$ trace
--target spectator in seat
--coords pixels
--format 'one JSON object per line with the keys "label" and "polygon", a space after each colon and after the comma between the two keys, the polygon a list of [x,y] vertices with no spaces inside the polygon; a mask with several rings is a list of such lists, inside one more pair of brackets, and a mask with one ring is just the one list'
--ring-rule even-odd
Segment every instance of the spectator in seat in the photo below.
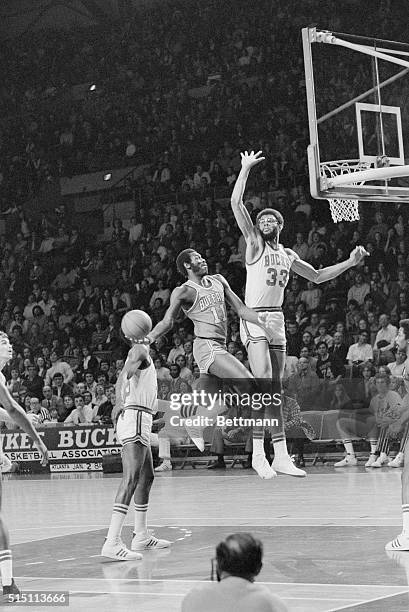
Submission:
{"label": "spectator in seat", "polygon": [[[229,446],[246,443],[244,452],[248,454],[249,459],[248,463],[251,465],[252,446],[251,441],[252,430],[248,427],[226,426],[214,427],[210,452],[217,456],[217,460],[210,464],[207,468],[212,470],[217,469],[225,469],[226,465],[224,459],[224,455]],[[230,418],[239,416],[237,406],[232,406],[227,411],[225,417]],[[242,410],[240,415],[244,418],[250,418],[249,411]],[[269,455],[268,451],[265,455]]]}
{"label": "spectator in seat", "polygon": [[56,372],[52,378],[52,393],[58,398],[62,398],[66,395],[73,395],[73,391],[71,386],[65,383],[62,373]]}
{"label": "spectator in seat", "polygon": [[116,400],[115,391],[115,387],[107,387],[106,394],[107,398],[105,402],[101,403],[98,407],[94,408],[93,413],[93,421],[101,424],[102,425],[112,425],[112,411],[115,405]]}
{"label": "spectator in seat", "polygon": [[318,335],[314,338],[314,342],[317,347],[320,342],[325,342],[330,351],[333,345],[333,338],[329,333],[328,335],[328,330],[327,325],[323,322],[321,322],[318,328]]}
{"label": "spectator in seat", "polygon": [[352,300],[356,301],[358,305],[363,305],[365,297],[370,293],[371,289],[369,283],[365,282],[363,276],[360,272],[357,272],[355,278],[353,286],[348,290],[347,299],[348,303]]}
{"label": "spectator in seat", "polygon": [[169,364],[174,363],[176,359],[177,356],[185,354],[184,349],[182,345],[182,341],[180,337],[176,334],[174,334],[173,337],[173,345],[169,353],[167,360]]}
{"label": "spectator in seat", "polygon": [[307,281],[307,289],[301,291],[299,298],[301,301],[305,303],[307,312],[316,311],[319,307],[322,296],[322,290],[317,287],[312,281]]}
{"label": "spectator in seat", "polygon": [[311,352],[308,346],[303,346],[300,351],[299,358],[305,358],[308,362],[312,372],[316,372],[316,368],[317,358],[311,355]]}
{"label": "spectator in seat", "polygon": [[98,318],[95,322],[95,329],[92,333],[90,344],[90,347],[92,351],[98,350],[98,346],[103,345],[105,341],[107,336],[106,331],[103,327],[103,323],[101,318]]}
{"label": "spectator in seat", "polygon": [[287,383],[288,393],[291,396],[296,399],[302,411],[307,411],[314,410],[317,406],[318,399],[320,394],[320,390],[321,384],[316,372],[312,370],[308,359],[304,356],[299,359],[297,366],[297,373],[290,376]]}
{"label": "spectator in seat", "polygon": [[333,344],[329,347],[329,351],[330,355],[333,359],[336,359],[339,363],[344,364],[346,363],[346,359],[348,348],[345,343],[343,334],[340,332],[335,332],[333,336]]}
{"label": "spectator in seat", "polygon": [[304,325],[304,332],[308,332],[311,334],[312,338],[315,338],[318,333],[320,322],[319,314],[315,312],[313,312],[312,314],[311,312],[309,323],[306,325]]}
{"label": "spectator in seat", "polygon": [[207,612],[211,610],[215,612],[243,612],[286,612],[288,609],[284,602],[273,594],[263,586],[255,585],[254,582],[262,567],[263,549],[262,543],[247,533],[238,533],[229,536],[216,547],[216,568],[217,582],[193,588],[183,599],[181,612]]}
{"label": "spectator in seat", "polygon": [[294,321],[289,321],[287,327],[286,339],[287,341],[287,355],[294,356],[298,356],[301,348],[301,337],[299,332],[297,323]]}
{"label": "spectator in seat", "polygon": [[103,344],[103,350],[113,351],[118,348],[120,341],[119,327],[119,323],[116,315],[112,313],[108,318],[108,325],[105,331],[105,338]]}
{"label": "spectator in seat", "polygon": [[41,406],[48,409],[48,410],[51,414],[51,410],[57,407],[58,399],[52,392],[52,388],[49,386],[45,385],[42,390],[43,398],[41,402]]}
{"label": "spectator in seat", "polygon": [[345,373],[345,369],[342,363],[338,362],[336,358],[332,358],[328,350],[327,343],[322,341],[317,344],[317,351],[318,357],[316,367],[317,376],[321,379],[329,379],[333,381],[339,378]]}
{"label": "spectator in seat", "polygon": [[374,359],[379,362],[382,358],[383,363],[386,363],[393,358],[393,350],[395,347],[395,343],[398,331],[396,327],[390,324],[389,317],[387,314],[381,314],[379,318],[380,329],[376,336],[373,348],[374,354]]}
{"label": "spectator in seat", "polygon": [[13,367],[10,374],[11,378],[7,381],[6,386],[9,392],[16,401],[18,401],[19,394],[20,390],[24,383],[23,382],[18,369]]}
{"label": "spectator in seat", "polygon": [[74,410],[67,417],[64,422],[66,424],[71,424],[76,425],[92,423],[92,410],[85,406],[84,398],[80,395],[76,395],[74,398],[75,406]]}
{"label": "spectator in seat", "polygon": [[154,360],[154,365],[156,370],[156,374],[158,382],[169,381],[171,380],[171,377],[169,368],[165,366],[161,356],[159,354]]}
{"label": "spectator in seat", "polygon": [[87,371],[85,374],[85,390],[87,390],[92,394],[93,402],[94,402],[96,390],[97,383],[96,383],[94,375],[92,372]]}
{"label": "spectator in seat", "polygon": [[171,364],[169,370],[171,378],[169,382],[169,393],[181,393],[181,385],[184,381],[180,376],[180,366],[176,364]]}
{"label": "spectator in seat", "polygon": [[44,381],[46,376],[47,370],[45,359],[41,356],[40,356],[36,358],[35,364],[37,367],[37,373]]}
{"label": "spectator in seat", "polygon": [[50,355],[51,367],[47,371],[45,379],[45,384],[50,385],[53,380],[56,373],[61,373],[64,379],[64,383],[68,385],[74,378],[74,374],[69,364],[62,360],[60,360],[56,352],[54,350]]}
{"label": "spectator in seat", "polygon": [[106,402],[108,398],[107,397],[105,393],[105,389],[104,385],[97,383],[96,387],[95,388],[95,394],[93,400],[93,402],[94,406],[99,407],[101,404]]}
{"label": "spectator in seat", "polygon": [[29,330],[34,323],[36,323],[42,333],[45,331],[47,322],[47,318],[44,313],[42,309],[39,305],[35,305],[33,308],[33,318],[30,320],[28,320],[28,326],[27,331]]}
{"label": "spectator in seat", "polygon": [[49,420],[50,416],[48,410],[44,408],[42,408],[39,399],[35,397],[26,396],[30,398],[29,399],[29,408],[27,412],[27,416],[33,425],[34,427],[38,427],[42,424],[45,419]]}
{"label": "spectator in seat", "polygon": [[176,364],[179,366],[180,370],[180,377],[186,381],[190,386],[193,381],[193,375],[192,370],[187,367],[186,366],[186,356],[184,355],[179,355],[176,359]]}
{"label": "spectator in seat", "polygon": [[41,290],[41,299],[38,305],[42,308],[43,312],[46,317],[50,317],[51,313],[51,308],[56,305],[56,301],[51,297],[46,289]]}
{"label": "spectator in seat", "polygon": [[113,292],[112,299],[112,307],[114,311],[117,315],[122,317],[128,309],[128,307],[126,303],[121,297],[121,293],[119,289],[115,288]]}
{"label": "spectator in seat", "polygon": [[59,295],[61,291],[70,288],[70,279],[68,275],[68,267],[63,265],[62,272],[58,273],[52,282],[51,287],[56,290]]}
{"label": "spectator in seat", "polygon": [[403,379],[403,376],[405,368],[405,361],[407,356],[405,351],[401,350],[397,350],[395,357],[395,361],[387,364],[387,366],[391,372],[391,376],[395,378]]}
{"label": "spectator in seat", "polygon": [[193,342],[190,340],[186,340],[183,346],[184,350],[185,362],[185,366],[191,371],[193,371],[193,367],[195,362],[193,354]]}
{"label": "spectator in seat", "polygon": [[36,365],[30,364],[28,367],[28,376],[24,378],[27,391],[31,396],[38,397],[41,401],[43,398],[43,391],[44,381],[38,374]]}
{"label": "spectator in seat", "polygon": [[368,342],[369,336],[368,332],[364,331],[359,334],[358,341],[357,343],[351,345],[348,350],[347,357],[348,364],[353,367],[353,376],[355,377],[359,375],[359,370],[357,370],[357,366],[364,362],[373,361],[373,351],[371,346]]}
{"label": "spectator in seat", "polygon": [[94,356],[91,352],[90,347],[86,345],[84,345],[81,350],[82,354],[82,367],[83,371],[90,371],[95,374],[99,369],[100,364],[98,358]]}

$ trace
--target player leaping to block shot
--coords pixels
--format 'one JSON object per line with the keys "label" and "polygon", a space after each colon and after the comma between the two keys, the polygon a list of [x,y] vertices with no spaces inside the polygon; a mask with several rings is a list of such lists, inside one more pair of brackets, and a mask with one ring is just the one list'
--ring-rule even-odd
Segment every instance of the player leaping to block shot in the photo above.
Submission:
{"label": "player leaping to block shot", "polygon": [[[142,558],[141,551],[165,548],[170,546],[171,542],[154,537],[147,527],[147,515],[150,491],[154,478],[154,473],[150,441],[153,414],[157,412],[157,382],[156,371],[147,346],[138,342],[138,338],[127,338],[133,343],[116,384],[116,397],[115,416],[117,436],[122,446],[123,476],[115,500],[110,524],[106,540],[100,555],[116,561],[134,561]],[[122,529],[132,497],[134,495],[134,532],[130,550],[126,547],[121,538]]]}
{"label": "player leaping to block shot", "polygon": [[[209,374],[220,379],[234,379],[239,392],[248,392],[251,388],[255,389],[257,384],[250,372],[232,355],[226,349],[227,327],[226,301],[242,319],[264,328],[269,326],[270,313],[257,312],[245,306],[238,296],[233,292],[225,278],[221,274],[208,275],[208,267],[204,258],[193,249],[184,249],[178,256],[176,262],[178,271],[189,280],[172,291],[170,305],[163,318],[147,336],[150,344],[171,330],[181,309],[193,321],[195,337],[193,348],[194,358],[199,367],[202,376]],[[268,479],[275,475],[264,455],[253,456],[252,465],[261,478]],[[210,392],[211,376],[203,382],[204,389]],[[200,443],[192,437],[193,441],[200,447]],[[271,391],[269,387],[261,391]]]}
{"label": "player leaping to block shot", "polygon": [[[268,208],[258,212],[255,225],[242,201],[250,169],[265,159],[260,151],[256,153],[241,153],[241,162],[242,166],[231,196],[231,206],[238,225],[246,241],[246,275],[245,304],[257,311],[270,311],[274,326],[267,331],[258,325],[245,320],[241,321],[241,339],[247,350],[251,371],[256,378],[273,379],[274,391],[280,393],[285,364],[286,342],[284,318],[282,310],[285,288],[288,282],[290,270],[315,283],[322,283],[333,279],[360,262],[369,253],[361,246],[357,246],[346,261],[318,270],[303,260],[292,250],[283,246],[279,241],[284,224],[283,216],[279,211]],[[279,472],[292,473],[297,476],[306,474],[301,470],[291,469],[291,460],[288,454],[283,425],[281,405],[276,407],[275,416],[281,425],[273,431],[274,459],[272,468]],[[264,454],[263,443],[263,433],[256,430],[253,441],[253,453]]]}
{"label": "player leaping to block shot", "polygon": [[[46,447],[24,411],[11,396],[6,386],[4,376],[0,371],[0,404],[8,414],[11,419],[26,433],[31,437],[41,456],[41,463],[44,467],[48,461],[48,452]],[[1,511],[1,478],[0,481],[0,569],[3,592],[3,599],[5,603],[12,603],[14,596],[19,594],[19,590],[14,581],[12,570],[12,555],[9,544],[9,534],[3,517]],[[12,347],[8,337],[4,332],[0,332],[0,370],[2,370],[12,357]],[[1,454],[1,444],[0,446],[0,456]]]}

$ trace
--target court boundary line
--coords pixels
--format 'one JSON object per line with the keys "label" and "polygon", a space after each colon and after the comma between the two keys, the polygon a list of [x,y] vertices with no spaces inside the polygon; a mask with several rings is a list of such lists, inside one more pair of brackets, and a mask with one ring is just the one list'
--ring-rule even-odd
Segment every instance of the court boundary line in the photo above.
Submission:
{"label": "court boundary line", "polygon": [[[111,581],[146,582],[162,582],[177,583],[182,582],[203,584],[207,583],[211,584],[212,580],[182,579],[178,579],[130,578],[115,578],[93,577],[94,578],[81,577],[71,578],[73,577],[20,576],[16,576],[16,579],[49,580],[73,580],[83,581],[87,580],[104,581]],[[273,585],[278,586],[298,586],[302,587],[315,586],[323,587],[321,586],[348,588],[353,587],[382,589],[380,588],[397,589],[402,588],[402,585],[390,585],[368,584],[356,584],[350,583],[346,584],[332,583],[310,583],[288,582],[278,582],[260,581],[256,580],[257,584]],[[409,591],[409,586],[401,593],[405,593]]]}
{"label": "court boundary line", "polygon": [[381,601],[385,599],[390,599],[390,598],[409,593],[409,585],[406,590],[393,594],[386,595],[357,602],[353,604],[349,604],[345,606],[334,608],[329,609],[327,612],[338,612],[349,609],[356,606],[360,606],[378,601]]}

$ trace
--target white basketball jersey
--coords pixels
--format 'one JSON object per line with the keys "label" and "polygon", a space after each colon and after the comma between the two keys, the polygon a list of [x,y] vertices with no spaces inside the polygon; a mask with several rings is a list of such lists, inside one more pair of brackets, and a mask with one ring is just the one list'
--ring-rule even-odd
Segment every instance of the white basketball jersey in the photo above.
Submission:
{"label": "white basketball jersey", "polygon": [[262,308],[281,307],[284,299],[284,291],[288,282],[290,270],[295,257],[287,254],[283,246],[280,243],[277,250],[273,249],[268,243],[265,243],[263,251],[261,255],[255,262],[250,264],[246,263],[247,276],[245,294],[245,302],[248,307],[257,308]]}
{"label": "white basketball jersey", "polygon": [[157,380],[156,371],[152,360],[149,357],[149,364],[145,369],[141,369],[138,376],[133,375],[129,380],[123,370],[120,375],[120,393],[121,403],[124,408],[138,407],[143,408],[147,413],[155,414],[157,410]]}

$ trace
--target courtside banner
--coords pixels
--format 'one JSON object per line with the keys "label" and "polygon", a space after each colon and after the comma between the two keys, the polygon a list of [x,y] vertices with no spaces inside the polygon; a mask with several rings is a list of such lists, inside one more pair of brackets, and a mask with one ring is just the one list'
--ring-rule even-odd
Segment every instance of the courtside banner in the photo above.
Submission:
{"label": "courtside banner", "polygon": [[117,440],[113,427],[93,426],[83,426],[69,427],[57,426],[42,428],[37,430],[49,450],[49,464],[46,468],[42,468],[39,462],[40,456],[29,436],[20,430],[5,430],[2,435],[2,446],[4,454],[12,461],[20,463],[23,471],[39,471],[56,472],[79,471],[102,471],[102,456],[111,453],[119,453],[121,448]]}

